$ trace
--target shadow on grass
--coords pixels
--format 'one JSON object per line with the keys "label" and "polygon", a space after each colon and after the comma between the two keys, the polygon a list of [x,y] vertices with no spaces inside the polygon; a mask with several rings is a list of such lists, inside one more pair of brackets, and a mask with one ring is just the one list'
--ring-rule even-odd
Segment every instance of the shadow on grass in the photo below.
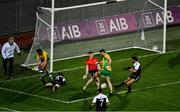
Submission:
{"label": "shadow on grass", "polygon": [[142,66],[142,73],[144,71],[148,68],[162,56],[163,55],[159,55],[150,62],[144,66]]}
{"label": "shadow on grass", "polygon": [[180,64],[180,52],[177,56],[170,59],[169,59],[168,63],[170,68],[172,68]]}
{"label": "shadow on grass", "polygon": [[[118,95],[115,97],[119,98],[119,104],[115,107],[114,107],[112,111],[116,111],[119,110],[117,111],[124,110],[125,107],[129,104],[130,100],[127,98],[129,94],[124,94],[126,95],[121,96],[123,95]],[[111,105],[110,104],[110,106],[111,106]]]}
{"label": "shadow on grass", "polygon": [[[20,91],[27,93],[37,95],[35,94],[39,95],[37,94],[42,91],[44,88],[44,87],[38,85],[38,84],[32,84],[34,83],[29,84],[27,87],[27,85],[21,88],[23,89],[19,90]],[[12,97],[9,99],[11,100],[10,104],[14,102],[16,103],[19,102],[23,102],[27,99],[31,99],[33,97],[31,96],[19,93],[16,94]]]}

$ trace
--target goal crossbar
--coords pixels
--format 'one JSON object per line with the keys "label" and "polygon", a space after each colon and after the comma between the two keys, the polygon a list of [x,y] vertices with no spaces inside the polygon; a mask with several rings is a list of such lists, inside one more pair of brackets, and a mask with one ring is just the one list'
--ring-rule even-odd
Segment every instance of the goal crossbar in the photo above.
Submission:
{"label": "goal crossbar", "polygon": [[161,6],[150,0],[147,1],[154,5],[158,7],[163,10],[164,10],[164,7]]}
{"label": "goal crossbar", "polygon": [[[102,2],[92,3],[80,5],[73,6],[58,8],[54,8],[54,11],[59,11],[73,9],[81,8],[93,6],[106,4],[118,2],[127,1],[125,0],[109,0],[111,1],[106,1]],[[43,9],[51,11],[52,9],[53,8],[41,7]]]}

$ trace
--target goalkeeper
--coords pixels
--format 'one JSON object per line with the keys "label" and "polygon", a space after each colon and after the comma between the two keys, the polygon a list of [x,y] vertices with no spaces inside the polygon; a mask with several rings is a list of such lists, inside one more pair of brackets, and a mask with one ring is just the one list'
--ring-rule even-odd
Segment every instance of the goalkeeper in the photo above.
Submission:
{"label": "goalkeeper", "polygon": [[45,79],[44,79],[47,75],[52,81],[52,77],[49,73],[47,69],[48,62],[49,58],[47,52],[42,50],[43,49],[36,49],[37,63],[37,64],[39,71],[42,71],[42,73],[39,79],[40,80],[42,81],[43,85],[46,84]]}
{"label": "goalkeeper", "polygon": [[84,84],[83,90],[86,90],[87,86],[94,80],[92,79],[95,79],[97,87],[97,90],[99,88],[100,84],[100,80],[98,76],[98,72],[99,66],[98,59],[94,57],[94,53],[93,52],[89,52],[89,58],[90,59],[86,60],[86,73],[83,77],[84,80],[89,74],[90,78],[85,85]]}

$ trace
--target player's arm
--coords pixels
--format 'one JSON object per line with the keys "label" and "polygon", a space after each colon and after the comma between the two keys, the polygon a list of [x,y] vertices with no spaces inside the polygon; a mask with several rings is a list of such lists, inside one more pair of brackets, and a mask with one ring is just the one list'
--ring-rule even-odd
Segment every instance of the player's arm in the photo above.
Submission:
{"label": "player's arm", "polygon": [[83,79],[86,79],[89,72],[89,67],[87,63],[86,66],[86,72],[84,76],[83,74]]}
{"label": "player's arm", "polygon": [[98,71],[102,70],[101,69],[100,64],[97,58],[95,65],[96,64]]}
{"label": "player's arm", "polygon": [[44,68],[45,68],[45,67],[47,64],[47,57],[44,57],[44,61],[41,63],[41,67]]}
{"label": "player's arm", "polygon": [[110,104],[108,97],[106,99],[106,106],[108,107]]}
{"label": "player's arm", "polygon": [[136,69],[130,68],[129,71],[135,73],[138,71]]}
{"label": "player's arm", "polygon": [[112,62],[112,60],[110,56],[109,55],[105,55],[105,57],[108,61],[108,65],[110,66]]}
{"label": "player's arm", "polygon": [[89,67],[90,66],[86,65],[86,75],[88,75],[89,71]]}
{"label": "player's arm", "polygon": [[41,67],[41,63],[40,58],[37,54],[37,66],[40,67]]}
{"label": "player's arm", "polygon": [[20,54],[20,50],[19,46],[15,43],[15,49],[18,54],[19,56]]}
{"label": "player's arm", "polygon": [[135,65],[134,69],[133,67],[128,70],[131,72],[136,73],[140,66],[141,65]]}
{"label": "player's arm", "polygon": [[96,97],[94,97],[90,107],[89,108],[90,111],[95,105],[96,101]]}
{"label": "player's arm", "polygon": [[6,59],[7,58],[6,53],[6,48],[4,44],[1,51],[1,53],[3,58]]}

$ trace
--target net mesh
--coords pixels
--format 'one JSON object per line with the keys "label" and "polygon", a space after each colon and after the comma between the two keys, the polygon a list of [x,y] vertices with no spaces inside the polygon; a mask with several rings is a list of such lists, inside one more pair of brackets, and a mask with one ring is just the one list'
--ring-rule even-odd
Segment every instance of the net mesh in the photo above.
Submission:
{"label": "net mesh", "polygon": [[[112,50],[118,50],[126,48],[130,48],[135,47],[147,49],[155,51],[163,51],[163,10],[160,8],[152,4],[146,0],[142,0],[142,2],[138,2],[138,4],[136,0],[129,0],[127,1],[88,7],[73,9],[59,11],[55,11],[54,22],[55,23],[54,30],[54,47],[53,60],[56,61],[60,59],[68,58],[72,57],[81,56],[89,51],[97,52],[101,49]],[[37,13],[37,17],[36,30],[33,44],[30,52],[25,64],[28,65],[36,62],[34,57],[36,48],[41,48],[47,52],[50,56],[50,37],[51,13],[50,11],[44,9],[40,9],[39,13]],[[164,0],[155,0],[155,3],[163,7]]]}

